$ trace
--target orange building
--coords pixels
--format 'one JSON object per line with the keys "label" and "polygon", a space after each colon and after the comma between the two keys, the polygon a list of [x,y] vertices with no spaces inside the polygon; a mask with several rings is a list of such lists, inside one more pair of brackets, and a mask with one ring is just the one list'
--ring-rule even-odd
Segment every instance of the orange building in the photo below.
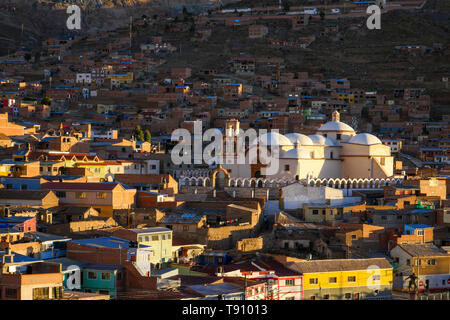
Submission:
{"label": "orange building", "polygon": [[24,128],[26,127],[19,125],[15,124],[8,121],[8,113],[4,112],[6,113],[0,114],[0,133],[2,133],[6,135],[7,136],[17,136],[24,135]]}

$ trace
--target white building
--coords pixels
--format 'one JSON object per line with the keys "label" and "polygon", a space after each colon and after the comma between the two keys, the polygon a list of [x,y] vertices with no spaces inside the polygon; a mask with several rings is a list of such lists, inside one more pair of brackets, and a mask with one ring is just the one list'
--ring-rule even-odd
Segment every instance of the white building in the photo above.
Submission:
{"label": "white building", "polygon": [[92,78],[91,73],[77,73],[76,76],[76,83],[81,83],[90,84],[92,82]]}
{"label": "white building", "polygon": [[[239,164],[236,157],[235,161],[224,162],[223,166],[233,178],[242,177],[253,177],[280,178],[300,180],[310,178],[328,179],[332,178],[365,179],[384,179],[393,176],[394,162],[390,147],[385,145],[376,136],[366,133],[357,133],[348,125],[340,121],[339,114],[336,110],[333,114],[333,119],[320,127],[316,134],[307,136],[299,133],[291,133],[284,135],[272,132],[260,136],[251,142],[245,153],[245,164]],[[268,163],[261,165],[264,161],[256,162],[256,156],[260,147],[266,147],[269,159],[278,150],[278,168],[275,173],[268,171],[269,167]],[[227,124],[226,135],[231,136],[239,131],[239,122],[231,119]]]}
{"label": "white building", "polygon": [[332,205],[330,206],[357,203],[361,201],[361,197],[348,197],[344,196],[344,190],[342,190],[324,186],[314,187],[316,186],[305,186],[300,183],[295,183],[281,188],[281,200],[283,203],[283,209],[292,210],[302,208],[304,204],[311,205],[317,204],[318,205]]}

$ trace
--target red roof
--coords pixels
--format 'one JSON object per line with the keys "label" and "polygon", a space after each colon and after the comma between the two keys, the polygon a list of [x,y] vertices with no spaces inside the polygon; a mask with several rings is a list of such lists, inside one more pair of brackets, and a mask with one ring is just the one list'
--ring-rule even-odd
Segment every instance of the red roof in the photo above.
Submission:
{"label": "red roof", "polygon": [[117,187],[120,183],[88,183],[58,182],[50,182],[42,184],[41,188],[43,189],[58,190],[65,190],[69,189],[76,190],[104,190],[108,191],[112,190]]}

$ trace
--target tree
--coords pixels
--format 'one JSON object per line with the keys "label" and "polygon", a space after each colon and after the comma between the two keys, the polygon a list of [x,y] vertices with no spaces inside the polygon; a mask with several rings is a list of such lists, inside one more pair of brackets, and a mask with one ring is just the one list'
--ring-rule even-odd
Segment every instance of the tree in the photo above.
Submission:
{"label": "tree", "polygon": [[283,0],[282,5],[283,3],[283,11],[287,11],[286,12],[290,11],[290,1],[288,0]]}
{"label": "tree", "polygon": [[324,20],[325,14],[324,10],[323,12],[322,10],[320,13],[320,19],[323,20]]}
{"label": "tree", "polygon": [[151,135],[149,130],[147,128],[144,133],[144,141],[151,143]]}
{"label": "tree", "polygon": [[133,133],[134,138],[138,141],[144,141],[144,133],[141,128],[140,125],[137,125]]}
{"label": "tree", "polygon": [[51,101],[52,101],[49,97],[45,97],[41,100],[41,104],[46,105],[51,105]]}
{"label": "tree", "polygon": [[30,53],[26,53],[24,56],[25,59],[28,63],[30,61],[32,57]]}

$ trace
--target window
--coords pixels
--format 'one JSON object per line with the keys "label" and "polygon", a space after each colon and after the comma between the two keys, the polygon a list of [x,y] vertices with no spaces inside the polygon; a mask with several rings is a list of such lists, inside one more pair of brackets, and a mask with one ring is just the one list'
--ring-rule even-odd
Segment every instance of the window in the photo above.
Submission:
{"label": "window", "polygon": [[406,261],[406,265],[410,266],[411,262],[410,264],[410,259],[407,259]]}
{"label": "window", "polygon": [[59,198],[65,198],[66,196],[66,192],[64,191],[56,191],[56,196]]}
{"label": "window", "polygon": [[109,291],[107,290],[99,290],[98,293],[101,294],[109,295]]}
{"label": "window", "polygon": [[289,280],[285,280],[285,285],[288,286],[294,286],[295,284],[295,280],[293,279],[287,279]]}
{"label": "window", "polygon": [[295,297],[293,296],[289,297],[286,297],[285,300],[295,300]]}
{"label": "window", "polygon": [[356,282],[356,276],[349,276],[348,278],[348,282]]}
{"label": "window", "polygon": [[330,152],[330,159],[333,159],[333,152]]}
{"label": "window", "polygon": [[317,215],[318,214],[318,210],[314,209],[312,212],[313,215]]}
{"label": "window", "polygon": [[431,260],[427,260],[427,264],[430,265],[435,265],[435,259],[429,259]]}
{"label": "window", "polygon": [[108,272],[102,272],[101,275],[101,279],[104,280],[110,280],[110,273]]}
{"label": "window", "polygon": [[152,241],[158,241],[159,239],[160,238],[156,235],[157,236],[152,236]]}
{"label": "window", "polygon": [[380,163],[383,167],[385,164],[385,159],[383,156],[380,160]]}
{"label": "window", "polygon": [[17,296],[17,289],[11,288],[6,288],[5,291],[5,296],[11,298],[16,298]]}
{"label": "window", "polygon": [[52,294],[53,292],[53,298],[54,298],[58,299],[62,297],[63,288],[61,287],[53,287]]}
{"label": "window", "polygon": [[106,197],[106,193],[104,192],[97,192],[96,194],[96,198],[99,199],[105,199]]}
{"label": "window", "polygon": [[324,215],[326,215],[326,210],[324,208],[322,211],[323,216]]}
{"label": "window", "polygon": [[189,226],[185,225],[183,225],[183,231],[189,231]]}
{"label": "window", "polygon": [[6,189],[12,189],[12,184],[6,184]]}
{"label": "window", "polygon": [[374,275],[372,276],[373,280],[374,281],[380,281],[380,275]]}
{"label": "window", "polygon": [[329,294],[325,294],[324,296],[323,294],[323,299],[326,300],[327,300],[331,297],[330,296]]}
{"label": "window", "polygon": [[382,221],[383,220],[387,220],[387,216],[381,216]]}
{"label": "window", "polygon": [[424,236],[424,230],[418,230],[417,233],[418,236]]}
{"label": "window", "polygon": [[336,139],[339,140],[341,139],[341,134],[336,134]]}
{"label": "window", "polygon": [[351,235],[352,240],[353,239],[356,239],[356,235],[352,234],[354,235]]}
{"label": "window", "polygon": [[337,283],[337,278],[335,277],[329,277],[329,283]]}
{"label": "window", "polygon": [[284,169],[285,171],[289,171],[290,170],[290,166],[289,165],[285,165]]}
{"label": "window", "polygon": [[97,278],[97,274],[94,272],[88,272],[88,279],[92,280],[96,280]]}
{"label": "window", "polygon": [[311,278],[310,280],[310,284],[318,284],[318,278]]}
{"label": "window", "polygon": [[351,299],[352,295],[351,293],[345,293],[344,297],[346,298],[344,299]]}
{"label": "window", "polygon": [[26,185],[21,185],[21,190],[27,190],[28,188],[28,186]]}
{"label": "window", "polygon": [[86,197],[86,192],[76,192],[76,198],[79,199],[85,199]]}
{"label": "window", "polygon": [[38,300],[49,299],[49,288],[47,287],[43,287],[45,288],[34,288],[33,291],[33,300]]}
{"label": "window", "polygon": [[122,273],[119,271],[118,270],[116,278],[118,281],[122,280]]}

